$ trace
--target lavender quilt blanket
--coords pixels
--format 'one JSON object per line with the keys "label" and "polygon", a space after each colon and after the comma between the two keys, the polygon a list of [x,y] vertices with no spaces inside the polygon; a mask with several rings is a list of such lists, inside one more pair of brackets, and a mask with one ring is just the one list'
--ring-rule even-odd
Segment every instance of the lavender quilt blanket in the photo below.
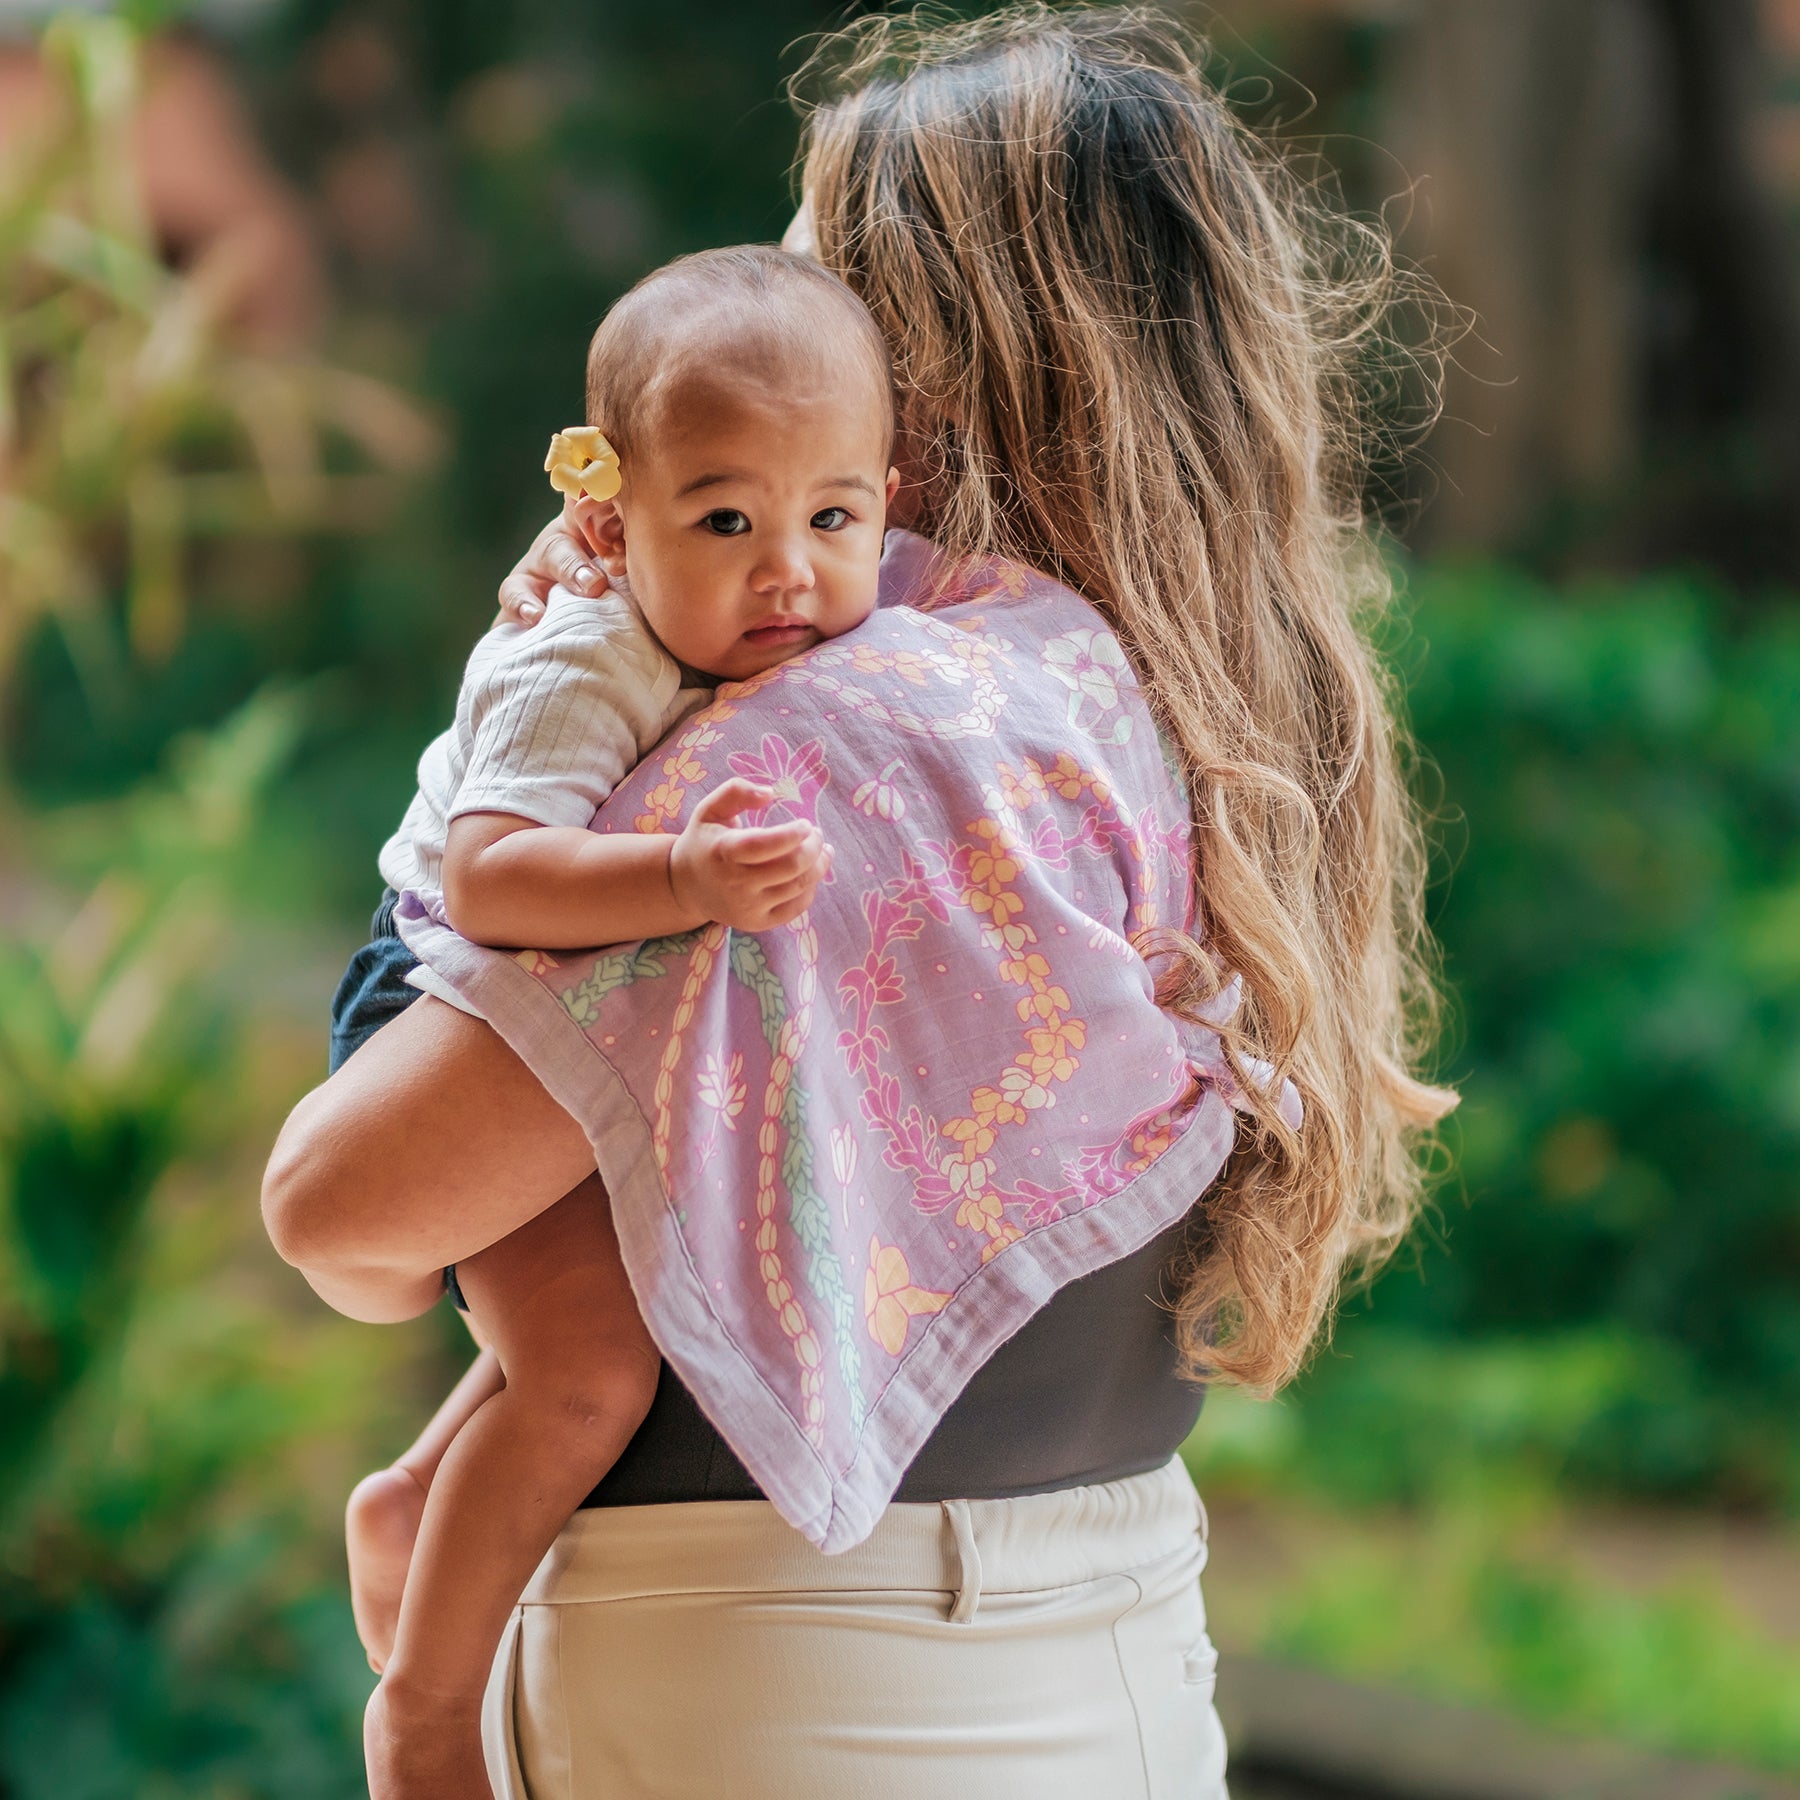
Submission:
{"label": "lavender quilt blanket", "polygon": [[492,1023],[591,1137],[636,1295],[660,1348],[783,1516],[827,1552],[853,1546],[871,1531],[911,1458],[969,1378],[1061,1285],[1136,1249],[1185,1213],[1215,1178],[1234,1139],[1233,1087],[1215,1035],[1158,1009],[1136,934],[1192,919],[1188,812],[1126,658],[1100,615],[1067,588],[1010,564],[940,568],[929,544],[895,532],[883,568],[883,606],[859,629],[747,683],[730,685],[632,774],[593,822],[598,831],[671,830],[708,791],[735,773],[773,787],[769,819],[813,818],[837,852],[830,885],[790,927],[754,936],[714,926],[687,935],[576,953],[502,953],[469,945],[407,896],[399,909],[405,941]]}

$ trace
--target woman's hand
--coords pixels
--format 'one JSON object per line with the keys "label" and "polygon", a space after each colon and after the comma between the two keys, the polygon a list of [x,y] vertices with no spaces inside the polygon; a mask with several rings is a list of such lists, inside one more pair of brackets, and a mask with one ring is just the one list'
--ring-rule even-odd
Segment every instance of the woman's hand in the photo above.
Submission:
{"label": "woman's hand", "polygon": [[590,595],[604,591],[609,582],[573,512],[566,508],[540,531],[528,550],[501,584],[498,599],[504,618],[527,627],[543,617],[551,587],[559,585],[577,594]]}
{"label": "woman's hand", "polygon": [[374,1690],[365,1712],[364,1741],[367,1782],[370,1800],[494,1800],[481,1748],[479,1698],[452,1708],[425,1702],[404,1692],[385,1678]]}

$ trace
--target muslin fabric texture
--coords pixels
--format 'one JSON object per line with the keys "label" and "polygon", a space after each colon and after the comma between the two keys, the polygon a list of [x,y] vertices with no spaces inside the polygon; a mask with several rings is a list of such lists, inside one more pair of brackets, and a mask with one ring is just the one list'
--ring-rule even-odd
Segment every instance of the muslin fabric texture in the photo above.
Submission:
{"label": "muslin fabric texture", "polygon": [[721,1502],[584,1511],[569,1525],[529,1586],[504,1638],[487,1697],[483,1740],[497,1800],[1117,1800],[1226,1800],[1224,1736],[1212,1701],[1216,1655],[1208,1638],[1199,1579],[1206,1555],[1204,1513],[1179,1461],[1147,1476],[1020,1499],[892,1505],[861,1545],[827,1557],[762,1502]]}

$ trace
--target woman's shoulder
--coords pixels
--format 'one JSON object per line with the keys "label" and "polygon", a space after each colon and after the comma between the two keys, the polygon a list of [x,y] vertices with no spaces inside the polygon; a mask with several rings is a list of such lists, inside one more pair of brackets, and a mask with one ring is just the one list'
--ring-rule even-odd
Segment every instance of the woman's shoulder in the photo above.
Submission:
{"label": "woman's shoulder", "polygon": [[995,553],[956,554],[915,533],[897,527],[886,533],[880,575],[879,605],[904,606],[930,613],[973,603],[1060,602],[1089,610],[1089,602],[1055,577],[1020,560]]}

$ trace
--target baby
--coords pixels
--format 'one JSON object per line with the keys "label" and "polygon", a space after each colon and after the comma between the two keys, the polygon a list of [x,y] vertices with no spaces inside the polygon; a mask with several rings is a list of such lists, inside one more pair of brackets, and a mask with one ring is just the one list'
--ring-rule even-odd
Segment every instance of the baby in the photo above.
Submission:
{"label": "baby", "polygon": [[[714,921],[751,933],[780,926],[807,908],[831,855],[810,823],[734,824],[775,797],[747,780],[728,781],[703,800],[679,834],[592,834],[586,824],[619,780],[720,681],[750,678],[860,624],[874,607],[886,509],[896,486],[890,368],[879,330],[850,291],[807,259],[754,246],[687,257],[649,276],[618,303],[595,334],[587,360],[588,430],[559,434],[547,466],[612,586],[593,598],[557,589],[537,626],[496,625],[472,653],[450,729],[424,752],[418,793],[379,862],[389,888],[441,896],[449,922],[469,940],[504,947],[586,947],[685,931]],[[393,1466],[360,1483],[347,1509],[350,1564],[357,1628],[382,1679],[370,1718],[431,1718],[476,1761],[479,1700],[506,1617],[556,1534],[636,1431],[655,1392],[660,1361],[630,1297],[603,1193],[595,1180],[454,1272],[484,1353],[416,1444]],[[470,1010],[393,935],[390,892],[371,944],[354,959],[334,1009],[334,1057],[340,1060],[421,989]]]}

